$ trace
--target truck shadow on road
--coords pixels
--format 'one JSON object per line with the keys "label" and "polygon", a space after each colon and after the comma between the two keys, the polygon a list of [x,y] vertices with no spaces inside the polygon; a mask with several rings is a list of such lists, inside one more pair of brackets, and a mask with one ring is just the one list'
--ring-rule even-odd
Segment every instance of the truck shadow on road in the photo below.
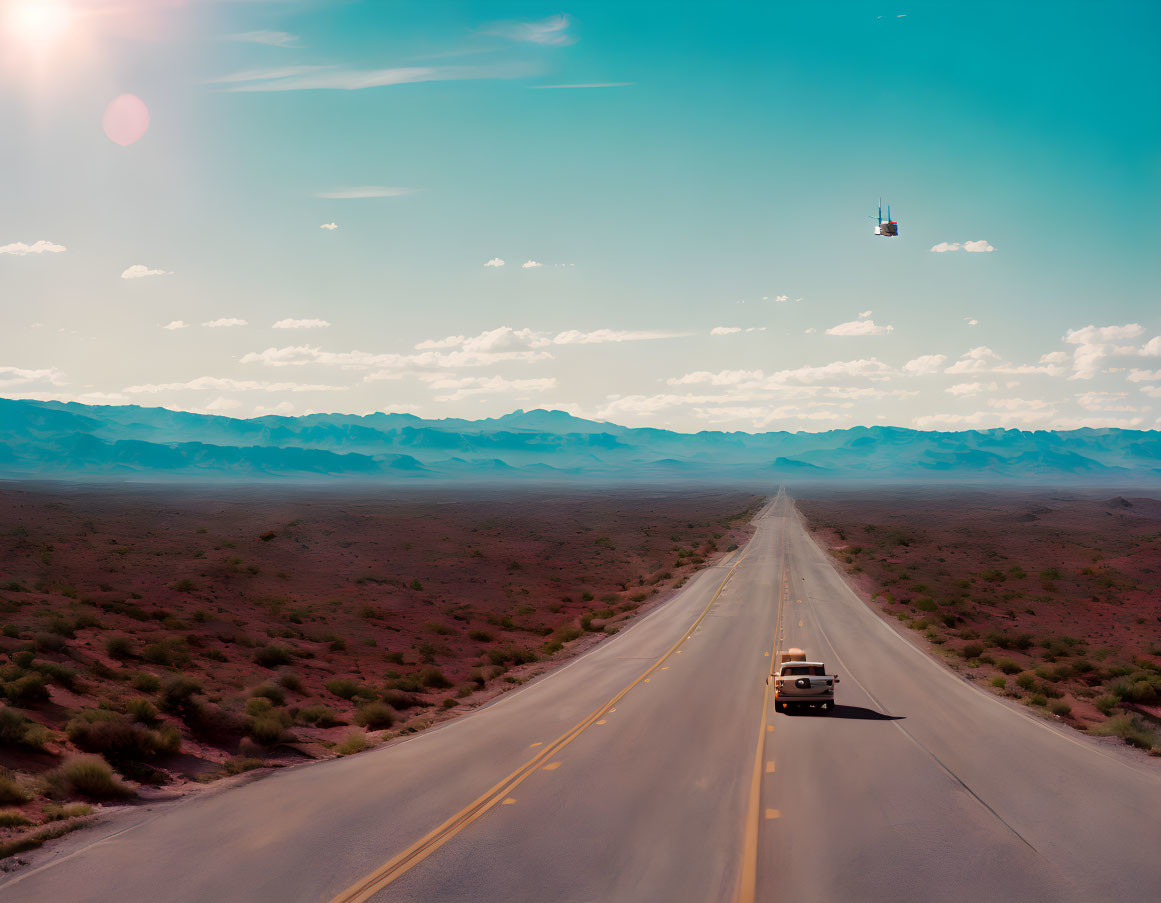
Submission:
{"label": "truck shadow on road", "polygon": [[890,715],[866,708],[839,704],[829,713],[824,712],[820,709],[806,708],[799,710],[790,709],[785,714],[800,717],[811,717],[879,721],[888,721],[903,720],[905,716]]}

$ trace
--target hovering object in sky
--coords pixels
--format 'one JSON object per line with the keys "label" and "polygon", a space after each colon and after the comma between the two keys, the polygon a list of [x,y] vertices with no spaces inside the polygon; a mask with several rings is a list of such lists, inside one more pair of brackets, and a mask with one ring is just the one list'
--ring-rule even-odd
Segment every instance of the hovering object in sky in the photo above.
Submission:
{"label": "hovering object in sky", "polygon": [[894,237],[898,236],[898,223],[891,218],[890,207],[888,204],[888,212],[886,223],[883,219],[881,200],[878,211],[878,223],[875,229],[875,234],[886,237]]}

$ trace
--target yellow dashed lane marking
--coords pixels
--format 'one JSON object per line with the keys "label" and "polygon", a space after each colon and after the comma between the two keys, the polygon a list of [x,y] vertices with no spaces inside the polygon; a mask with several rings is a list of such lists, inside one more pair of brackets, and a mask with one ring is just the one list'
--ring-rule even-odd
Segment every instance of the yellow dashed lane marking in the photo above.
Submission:
{"label": "yellow dashed lane marking", "polygon": [[530,743],[530,748],[535,748],[540,746],[543,745],[543,741],[539,741],[531,744]]}
{"label": "yellow dashed lane marking", "polygon": [[516,804],[517,800],[509,797],[502,801],[501,805],[509,805]]}
{"label": "yellow dashed lane marking", "polygon": [[766,773],[772,773],[776,771],[776,766],[774,761],[767,761],[765,768]]}
{"label": "yellow dashed lane marking", "polygon": [[607,723],[607,719],[601,719],[596,722],[597,725],[603,725]]}
{"label": "yellow dashed lane marking", "polygon": [[765,819],[770,820],[780,818],[780,810],[776,809],[771,809],[769,808],[765,810]]}
{"label": "yellow dashed lane marking", "polygon": [[558,761],[544,765],[542,769],[548,771],[554,770],[560,767],[562,763]]}
{"label": "yellow dashed lane marking", "polygon": [[642,682],[647,682],[649,674],[661,667],[670,655],[681,652],[680,646],[689,640],[707,616],[728,581],[745,556],[741,554],[716,589],[705,607],[682,637],[638,677],[625,686],[610,700],[559,737],[541,749],[529,760],[442,824],[376,869],[332,898],[329,903],[366,903],[402,874],[432,854],[447,842],[508,797],[508,793],[540,768],[551,770],[560,766],[560,762],[541,764],[559,752],[602,716],[613,710],[614,705]]}

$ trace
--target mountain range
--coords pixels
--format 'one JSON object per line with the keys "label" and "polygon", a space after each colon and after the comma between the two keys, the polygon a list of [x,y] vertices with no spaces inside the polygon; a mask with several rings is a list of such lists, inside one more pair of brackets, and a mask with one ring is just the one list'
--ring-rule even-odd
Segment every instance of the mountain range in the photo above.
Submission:
{"label": "mountain range", "polygon": [[507,480],[769,481],[783,478],[816,481],[1019,481],[1135,484],[1161,482],[1161,432],[1102,428],[1061,431],[995,429],[942,432],[887,426],[856,427],[818,432],[681,432],[652,428],[633,428],[582,419],[561,411],[521,410],[488,420],[426,419],[410,414],[315,414],[244,419],[127,405],[102,406],[0,398],[0,478],[137,479],[345,479],[382,481]]}

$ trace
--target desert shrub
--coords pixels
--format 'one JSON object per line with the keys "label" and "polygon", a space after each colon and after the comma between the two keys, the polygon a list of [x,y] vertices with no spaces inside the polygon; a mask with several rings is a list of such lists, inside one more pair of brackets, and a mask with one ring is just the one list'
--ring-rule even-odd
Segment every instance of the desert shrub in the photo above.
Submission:
{"label": "desert shrub", "polygon": [[420,670],[418,674],[418,680],[422,686],[434,689],[444,689],[452,686],[451,681],[445,676],[441,670],[433,666],[429,666]]}
{"label": "desert shrub", "polygon": [[350,755],[362,751],[368,747],[368,742],[366,736],[360,732],[352,732],[340,743],[335,747],[335,751],[342,756]]}
{"label": "desert shrub", "polygon": [[66,796],[77,793],[97,798],[115,798],[135,795],[132,789],[120,781],[107,762],[100,755],[79,755],[70,758],[46,775],[46,781],[50,791],[57,797]]}
{"label": "desert shrub", "polygon": [[7,773],[0,773],[0,805],[22,805],[30,800],[31,796]]}
{"label": "desert shrub", "polygon": [[1042,693],[1034,693],[1029,696],[1029,703],[1035,706],[1045,706],[1048,700]]}
{"label": "desert shrub", "polygon": [[307,706],[299,710],[298,717],[303,723],[315,725],[321,728],[331,727],[342,723],[331,709],[321,704]]}
{"label": "desert shrub", "polygon": [[283,688],[292,692],[304,693],[304,685],[300,677],[294,671],[282,671],[278,677],[278,684]]}
{"label": "desert shrub", "polygon": [[254,653],[253,660],[262,667],[272,668],[288,664],[292,661],[291,653],[286,647],[278,644],[271,644],[260,648]]}
{"label": "desert shrub", "polygon": [[397,664],[404,664],[404,654],[400,651],[391,651],[384,653],[383,657],[386,662]]}
{"label": "desert shrub", "polygon": [[71,667],[54,662],[42,660],[35,660],[30,664],[30,668],[42,675],[45,680],[67,688],[74,688],[76,683],[76,673]]}
{"label": "desert shrub", "polygon": [[1000,689],[1005,689],[1007,682],[1005,676],[997,675],[992,678],[990,682],[991,686]]}
{"label": "desert shrub", "polygon": [[25,746],[37,749],[43,748],[48,735],[47,729],[42,725],[29,719],[22,713],[7,706],[0,707],[0,744],[11,746]]}
{"label": "desert shrub", "polygon": [[278,742],[283,738],[285,731],[285,724],[277,712],[269,711],[260,714],[253,718],[250,723],[248,733],[255,741],[264,745],[268,745]]}
{"label": "desert shrub", "polygon": [[1155,732],[1146,726],[1136,714],[1123,714],[1111,717],[1103,724],[1092,729],[1093,733],[1102,735],[1119,737],[1131,745],[1144,749],[1149,750],[1160,742]]}
{"label": "desert shrub", "polygon": [[468,635],[470,639],[476,642],[484,643],[491,642],[494,638],[490,632],[480,629],[474,629],[469,631]]}
{"label": "desert shrub", "polygon": [[266,682],[251,690],[251,696],[268,700],[276,706],[282,706],[285,702],[285,693],[282,687],[270,682]]}
{"label": "desert shrub", "polygon": [[387,688],[382,694],[382,699],[384,703],[397,710],[413,707],[419,704],[419,701],[413,694],[397,688]]}
{"label": "desert shrub", "polygon": [[194,697],[202,691],[202,684],[196,679],[186,675],[179,674],[171,677],[162,685],[159,700],[160,706],[164,711],[172,713],[181,713],[195,706]]}
{"label": "desert shrub", "polygon": [[996,662],[998,668],[1006,675],[1011,675],[1020,672],[1021,668],[1017,663],[1010,659],[1001,659]]}
{"label": "desert shrub", "polygon": [[191,592],[197,588],[195,582],[188,578],[181,578],[170,585],[171,589],[178,592]]}
{"label": "desert shrub", "polygon": [[937,611],[937,604],[929,597],[921,597],[913,602],[913,607],[921,611],[930,613]]}
{"label": "desert shrub", "polygon": [[52,822],[87,816],[93,812],[93,806],[83,803],[62,804],[50,804],[43,809],[43,817],[46,822]]}
{"label": "desert shrub", "polygon": [[453,634],[455,632],[453,628],[445,624],[438,622],[428,622],[424,625],[425,629],[434,634],[444,636]]}
{"label": "desert shrub", "polygon": [[147,725],[154,725],[158,718],[158,711],[151,701],[142,697],[134,697],[126,702],[126,714],[135,721]]}
{"label": "desert shrub", "polygon": [[325,686],[327,691],[340,698],[348,700],[352,699],[362,688],[361,684],[353,679],[345,678],[337,678],[326,681]]}
{"label": "desert shrub", "polygon": [[66,732],[71,742],[85,752],[98,753],[112,761],[133,761],[157,755],[176,752],[180,747],[180,733],[170,725],[155,731],[114,712],[98,709],[91,709],[80,713],[66,724]]}
{"label": "desert shrub", "polygon": [[1063,700],[1054,700],[1049,707],[1049,711],[1053,714],[1059,716],[1068,716],[1071,712],[1071,705]]}
{"label": "desert shrub", "polygon": [[27,674],[27,675],[5,683],[3,687],[4,696],[11,702],[21,705],[29,705],[49,700],[49,693],[44,677],[39,674]]}
{"label": "desert shrub", "polygon": [[1032,690],[1036,685],[1035,676],[1030,672],[1023,672],[1016,678],[1016,682],[1019,687],[1027,691]]}
{"label": "desert shrub", "polygon": [[412,590],[417,592],[423,590],[423,585],[419,579],[413,579],[409,585]]}
{"label": "desert shrub", "polygon": [[106,641],[105,648],[108,655],[112,658],[122,660],[132,656],[134,647],[132,640],[129,636],[123,635],[116,635],[111,637]]}
{"label": "desert shrub", "polygon": [[246,711],[249,716],[257,716],[270,711],[273,707],[269,699],[262,697],[254,697],[246,701]]}
{"label": "desert shrub", "polygon": [[164,667],[181,667],[189,663],[190,655],[183,639],[179,637],[170,637],[147,645],[142,652],[142,658],[149,663]]}
{"label": "desert shrub", "polygon": [[151,672],[136,672],[131,679],[131,685],[133,688],[143,692],[155,692],[161,687],[161,680]]}
{"label": "desert shrub", "polygon": [[975,642],[965,644],[961,651],[963,658],[968,660],[978,658],[983,652],[984,648],[982,644]]}
{"label": "desert shrub", "polygon": [[8,828],[23,827],[32,824],[32,820],[19,811],[14,809],[4,809],[0,811],[0,828]]}
{"label": "desert shrub", "polygon": [[1094,700],[1094,706],[1103,714],[1107,716],[1112,712],[1119,703],[1119,699],[1115,696],[1111,694],[1106,694],[1099,697]]}
{"label": "desert shrub", "polygon": [[449,709],[454,708],[457,704],[455,700],[449,697],[444,699],[440,705],[445,709]]}
{"label": "desert shrub", "polygon": [[500,648],[490,649],[487,654],[490,662],[495,665],[500,665],[510,662],[517,664],[523,664],[536,661],[536,653],[532,650],[510,646]]}
{"label": "desert shrub", "polygon": [[358,724],[373,730],[385,729],[391,727],[396,719],[396,713],[392,708],[381,702],[370,702],[359,707],[354,718]]}

